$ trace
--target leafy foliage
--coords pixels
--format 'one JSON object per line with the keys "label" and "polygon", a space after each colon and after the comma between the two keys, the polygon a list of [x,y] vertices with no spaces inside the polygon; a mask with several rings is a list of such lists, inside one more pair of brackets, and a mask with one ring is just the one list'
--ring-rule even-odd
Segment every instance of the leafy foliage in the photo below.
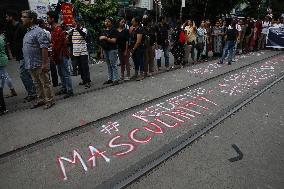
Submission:
{"label": "leafy foliage", "polygon": [[[117,2],[112,0],[96,0],[94,4],[90,5],[86,5],[78,0],[73,0],[72,3],[74,4],[76,15],[82,17],[85,23],[85,27],[87,28],[93,39],[97,40],[104,26],[104,19],[108,16],[115,16],[117,12]],[[96,42],[94,46],[97,46]]]}

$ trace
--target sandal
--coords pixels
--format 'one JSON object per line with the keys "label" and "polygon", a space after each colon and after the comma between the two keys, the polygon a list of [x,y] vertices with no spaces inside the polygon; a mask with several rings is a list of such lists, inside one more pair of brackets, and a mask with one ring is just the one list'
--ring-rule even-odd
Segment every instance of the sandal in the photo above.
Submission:
{"label": "sandal", "polygon": [[50,103],[46,103],[43,109],[45,109],[45,110],[50,108],[56,104],[53,102],[48,102]]}

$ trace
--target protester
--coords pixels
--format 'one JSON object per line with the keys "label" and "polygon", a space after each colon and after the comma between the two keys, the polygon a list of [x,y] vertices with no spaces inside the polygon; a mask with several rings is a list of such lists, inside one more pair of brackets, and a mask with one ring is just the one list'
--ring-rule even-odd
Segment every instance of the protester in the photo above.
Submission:
{"label": "protester", "polygon": [[100,42],[100,45],[102,49],[102,53],[101,53],[105,60],[106,60],[108,69],[108,80],[103,84],[107,84],[118,85],[119,83],[119,79],[117,63],[118,50],[117,41],[117,31],[114,27],[114,19],[111,17],[107,17],[104,22],[105,26],[105,30],[104,30],[99,38]]}
{"label": "protester", "polygon": [[223,49],[223,45],[222,40],[224,33],[224,31],[221,26],[219,21],[216,21],[215,25],[212,29],[212,37],[213,51],[213,55],[214,57],[218,57],[222,55]]}
{"label": "protester", "polygon": [[58,23],[58,15],[53,11],[49,11],[47,14],[47,20],[50,25],[52,29],[51,35],[52,47],[52,51],[51,56],[52,60],[57,66],[58,72],[61,79],[62,85],[60,91],[57,92],[56,95],[60,95],[65,94],[63,98],[68,98],[74,95],[73,90],[72,81],[70,73],[68,66],[68,63],[70,54],[67,45],[67,34],[61,27]]}
{"label": "protester", "polygon": [[[132,57],[134,64],[135,69],[135,73],[133,77],[131,79],[138,81],[143,80],[144,78],[144,55],[145,51],[143,34],[143,30],[141,24],[141,19],[138,17],[134,17],[131,22],[132,24],[131,28],[130,29],[130,52],[132,53]],[[140,71],[140,75],[139,73]]]}
{"label": "protester", "polygon": [[87,29],[83,27],[82,22],[83,22],[82,18],[78,17],[75,20],[75,28],[70,30],[69,34],[71,38],[72,46],[72,61],[73,65],[78,66],[82,81],[78,84],[80,85],[84,85],[86,90],[87,89],[91,87],[91,83],[90,76],[88,59],[87,40]]}
{"label": "protester", "polygon": [[173,41],[172,53],[174,57],[174,67],[177,68],[181,67],[183,63],[183,58],[185,53],[184,46],[186,41],[186,37],[184,32],[181,27],[181,23],[182,22],[178,21],[174,30],[172,34],[172,43]]}
{"label": "protester", "polygon": [[7,71],[6,73],[5,67],[8,63],[8,58],[5,52],[5,37],[3,31],[4,33],[2,26],[0,26],[0,115],[2,115],[8,112],[7,108],[6,110],[6,105],[4,100],[3,91],[4,85],[6,81],[7,75]]}
{"label": "protester", "polygon": [[154,53],[155,35],[155,29],[151,23],[151,19],[146,15],[144,15],[142,20],[143,24],[144,42],[145,53],[144,56],[144,77],[148,77],[152,75],[154,71]]}
{"label": "protester", "polygon": [[25,66],[27,70],[28,68],[35,83],[38,98],[37,101],[31,108],[36,108],[44,105],[44,109],[47,109],[51,107],[55,104],[54,101],[53,91],[51,85],[48,75],[49,68],[48,59],[48,53],[49,41],[46,32],[37,25],[37,15],[35,12],[28,10],[22,12],[22,16],[21,18],[24,26],[28,28],[28,32],[25,35],[23,41],[23,54],[25,61]]}
{"label": "protester", "polygon": [[207,51],[208,40],[207,35],[207,31],[205,27],[205,23],[206,22],[202,21],[199,28],[197,30],[197,59],[199,62],[203,60],[203,61],[207,61],[208,52]]}
{"label": "protester", "polygon": [[[158,47],[156,48],[162,49],[164,53],[165,63],[166,70],[169,71],[169,54],[170,50],[169,45],[169,30],[170,28],[166,21],[166,18],[163,16],[162,15],[159,19],[159,22],[157,27],[156,28],[156,35],[157,43]],[[161,68],[161,58],[157,60],[158,72]]]}
{"label": "protester", "polygon": [[[56,65],[52,60],[53,59],[49,58],[50,70],[51,79],[53,86],[54,87],[55,87],[59,86],[58,77],[58,73]],[[51,45],[52,47],[51,40],[51,28],[47,27],[47,25],[43,19],[39,19],[38,22],[39,27],[41,27],[46,33],[50,42],[50,47],[48,48],[49,56],[50,58],[51,56],[52,50]]]}
{"label": "protester", "polygon": [[268,32],[268,28],[272,26],[271,22],[270,21],[268,16],[266,16],[264,20],[263,22],[262,20],[262,29],[261,34],[259,40],[258,46],[258,50],[264,49],[266,44],[266,39]]}
{"label": "protester", "polygon": [[[126,20],[123,18],[121,18],[117,21],[119,21],[119,26],[117,30],[117,38],[118,50],[118,54],[120,62],[121,70],[121,80],[128,81],[130,80],[130,72],[129,53],[129,48],[128,44],[129,38],[129,33],[128,29],[125,28]],[[126,71],[126,78],[125,75],[125,69]]]}
{"label": "protester", "polygon": [[234,50],[237,39],[238,34],[238,30],[236,28],[236,22],[234,21],[232,21],[231,26],[230,24],[226,32],[226,40],[224,50],[223,49],[223,54],[221,58],[218,63],[219,64],[223,64],[223,63],[229,52],[228,61],[228,65],[231,65],[232,61],[233,51]]}
{"label": "protester", "polygon": [[[23,49],[23,39],[27,31],[27,29],[20,22],[16,21],[17,15],[15,12],[11,11],[7,11],[6,16],[6,20],[8,25],[6,35],[7,33],[8,39],[7,37],[8,49],[10,46],[12,55],[14,56],[19,63],[20,64],[19,69],[20,77],[23,84],[28,95],[24,98],[25,102],[29,102],[35,99],[36,99],[36,89],[31,75],[29,71],[25,68],[25,64],[23,56],[22,47]],[[13,94],[10,95],[13,96]]]}
{"label": "protester", "polygon": [[193,61],[194,64],[195,62],[195,48],[197,37],[197,29],[195,25],[194,21],[190,20],[188,20],[188,26],[184,28],[186,29],[185,30],[187,35],[187,43],[190,47],[191,58]]}

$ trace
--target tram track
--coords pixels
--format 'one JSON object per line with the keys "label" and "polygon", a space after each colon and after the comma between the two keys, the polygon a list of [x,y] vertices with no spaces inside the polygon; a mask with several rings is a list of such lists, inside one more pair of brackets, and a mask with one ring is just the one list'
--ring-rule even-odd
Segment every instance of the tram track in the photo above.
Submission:
{"label": "tram track", "polygon": [[[29,153],[35,151],[42,146],[46,146],[58,141],[62,140],[67,137],[71,137],[87,131],[101,124],[97,124],[109,119],[113,117],[120,117],[125,115],[138,109],[142,106],[146,106],[156,101],[159,101],[168,97],[196,87],[202,86],[211,82],[219,79],[225,76],[242,70],[248,67],[264,61],[279,55],[278,54],[250,64],[246,65],[240,67],[204,80],[188,86],[181,89],[145,102],[110,115],[99,119],[74,128],[57,134],[35,142],[28,145],[23,146],[0,155],[0,163],[7,160],[11,156],[15,157],[19,156],[23,153]],[[234,104],[230,108],[230,110],[227,109],[223,111],[229,111],[229,113],[224,115],[219,115],[210,123],[205,123],[204,127],[200,131],[196,133],[192,136],[188,136],[184,138],[180,142],[175,141],[175,143],[179,145],[174,146],[169,150],[162,154],[160,158],[156,159],[144,167],[140,168],[137,172],[137,174],[133,174],[123,180],[117,182],[114,188],[120,188],[125,186],[132,182],[136,179],[150,170],[188,145],[208,131],[213,128],[219,123],[240,109],[255,98],[260,95],[269,88],[278,82],[283,79],[283,75],[279,76],[268,85],[252,95],[243,100]]]}

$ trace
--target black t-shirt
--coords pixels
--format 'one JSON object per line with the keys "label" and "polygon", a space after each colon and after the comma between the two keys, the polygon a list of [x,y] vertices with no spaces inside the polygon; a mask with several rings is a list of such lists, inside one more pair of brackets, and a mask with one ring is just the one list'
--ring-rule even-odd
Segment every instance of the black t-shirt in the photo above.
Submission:
{"label": "black t-shirt", "polygon": [[162,46],[166,45],[166,41],[168,40],[168,32],[170,28],[167,24],[161,25],[162,24],[158,24],[158,26],[156,28],[157,37],[157,41],[158,45],[162,45]]}
{"label": "black t-shirt", "polygon": [[149,25],[143,27],[144,37],[144,44],[147,45],[153,46],[156,40],[155,33],[155,28],[153,26]]}
{"label": "black t-shirt", "polygon": [[[139,26],[133,29],[133,30],[130,34],[130,47],[133,48],[137,40],[137,34],[142,34],[143,36],[143,30],[141,26]],[[143,45],[143,38],[142,36],[142,41],[140,46]]]}
{"label": "black t-shirt", "polygon": [[[114,50],[118,48],[117,46],[117,42],[115,43],[108,42],[107,40],[101,40],[100,42],[100,46],[101,46],[103,50]],[[106,36],[108,38],[117,38],[117,30],[114,28],[112,28],[108,30],[106,29],[102,32],[101,36]]]}
{"label": "black t-shirt", "polygon": [[238,33],[237,29],[235,28],[229,28],[231,29],[228,28],[226,33],[227,37],[227,39],[225,40],[230,41],[236,41]]}
{"label": "black t-shirt", "polygon": [[129,31],[127,29],[123,29],[121,32],[117,31],[117,38],[118,50],[123,51],[126,49],[126,42],[130,41],[129,40]]}

